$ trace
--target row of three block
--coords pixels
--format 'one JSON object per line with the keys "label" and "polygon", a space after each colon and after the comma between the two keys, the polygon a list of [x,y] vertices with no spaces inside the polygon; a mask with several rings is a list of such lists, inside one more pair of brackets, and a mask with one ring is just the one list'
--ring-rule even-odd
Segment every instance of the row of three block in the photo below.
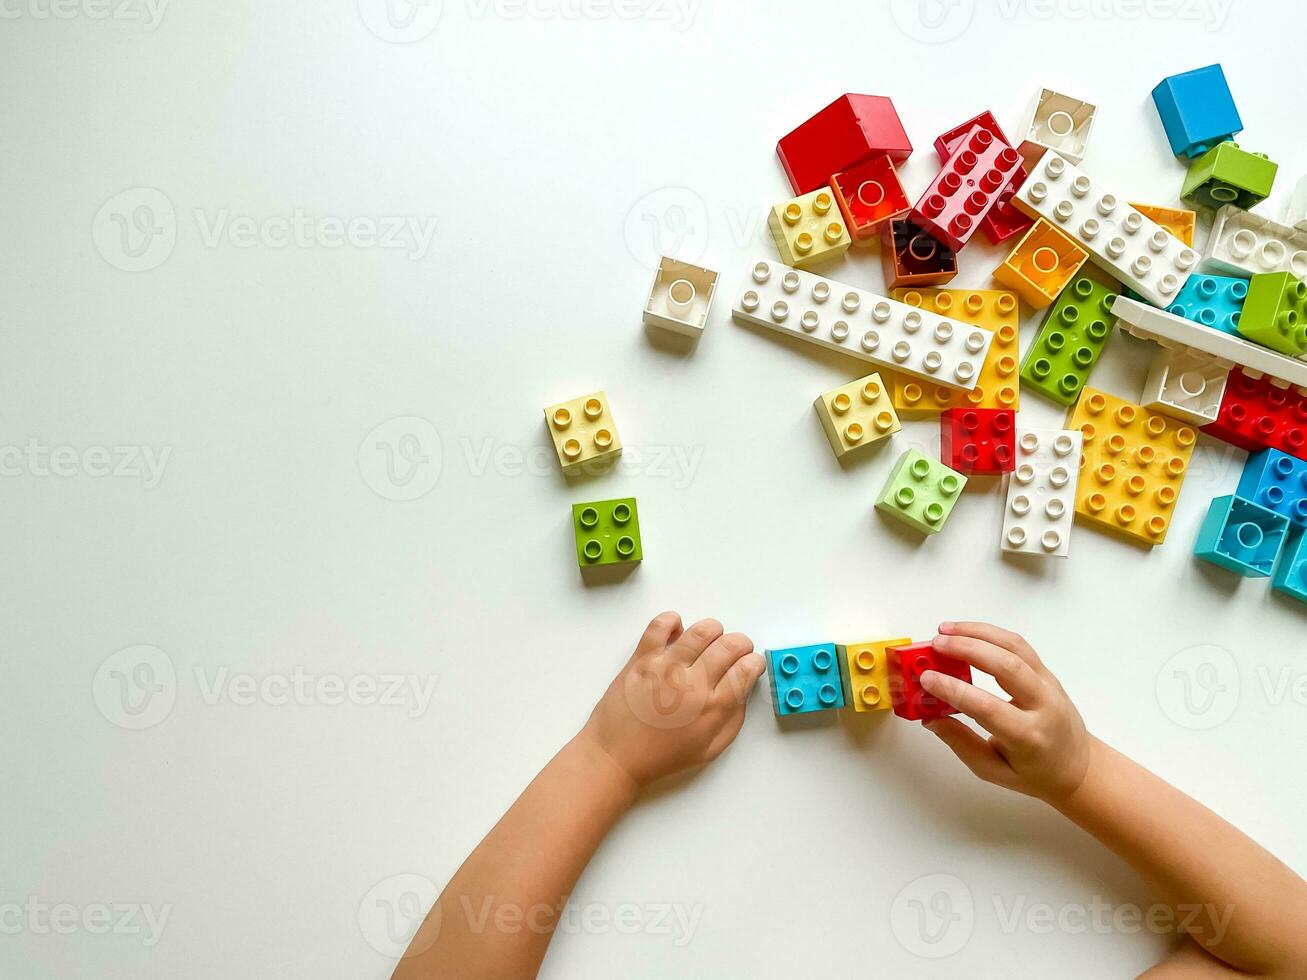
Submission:
{"label": "row of three block", "polygon": [[773,706],[776,716],[783,717],[849,708],[858,713],[890,710],[903,719],[928,721],[954,713],[954,709],[922,689],[920,676],[931,669],[970,683],[972,677],[968,663],[936,652],[930,642],[913,643],[909,638],[901,638],[849,644],[823,643],[765,651]]}

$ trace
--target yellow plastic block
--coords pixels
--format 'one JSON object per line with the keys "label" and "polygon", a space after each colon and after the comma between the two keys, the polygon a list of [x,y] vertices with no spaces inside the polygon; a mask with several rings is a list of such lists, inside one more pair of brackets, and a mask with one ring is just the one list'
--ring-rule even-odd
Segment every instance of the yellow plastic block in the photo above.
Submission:
{"label": "yellow plastic block", "polygon": [[852,706],[856,712],[868,712],[892,708],[888,679],[887,649],[892,646],[903,646],[912,644],[910,637],[844,645],[836,644],[837,656],[846,698],[846,706]]}
{"label": "yellow plastic block", "polygon": [[994,333],[994,340],[982,366],[975,387],[969,391],[959,391],[895,373],[891,379],[892,401],[901,419],[913,419],[934,416],[947,409],[956,407],[1017,410],[1019,406],[1019,365],[1018,334],[1020,306],[1016,293],[998,290],[900,288],[890,292],[893,299],[990,330]]}
{"label": "yellow plastic block", "polygon": [[1087,386],[1070,412],[1066,428],[1083,432],[1083,445],[1075,511],[1083,522],[1151,547],[1164,542],[1197,438],[1195,428]]}
{"label": "yellow plastic block", "polygon": [[1190,210],[1148,205],[1133,202],[1129,202],[1131,206],[1173,234],[1191,248],[1194,243],[1197,212]]}
{"label": "yellow plastic block", "polygon": [[1087,253],[1046,220],[1041,217],[1022,238],[1015,248],[993,273],[994,278],[1017,292],[1019,296],[1036,309],[1043,309],[1050,305],[1087,259]]}
{"label": "yellow plastic block", "polygon": [[587,464],[610,462],[621,454],[622,447],[605,393],[601,391],[545,408],[545,418],[561,464],[566,473]]}
{"label": "yellow plastic block", "polygon": [[843,256],[851,245],[851,239],[841,213],[829,188],[822,188],[773,207],[769,219],[769,227],[783,262],[788,265],[804,268]]}
{"label": "yellow plastic block", "polygon": [[814,407],[837,457],[842,457],[855,450],[883,439],[900,430],[901,424],[879,374],[872,374],[823,394],[815,400]]}

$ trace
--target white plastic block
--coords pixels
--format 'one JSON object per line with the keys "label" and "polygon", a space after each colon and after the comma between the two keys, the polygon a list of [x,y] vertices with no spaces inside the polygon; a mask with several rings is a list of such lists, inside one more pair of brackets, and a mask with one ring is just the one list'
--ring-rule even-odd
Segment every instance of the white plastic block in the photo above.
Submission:
{"label": "white plastic block", "polygon": [[1003,520],[1001,547],[1004,552],[1055,557],[1068,556],[1084,434],[1079,430],[1067,430],[1019,427],[1017,431],[1015,466],[1009,480]]}
{"label": "white plastic block", "polygon": [[1289,272],[1300,278],[1307,278],[1307,232],[1274,222],[1231,205],[1226,205],[1217,211],[1201,264],[1203,271],[1248,278],[1261,273]]}
{"label": "white plastic block", "polygon": [[1036,163],[1047,150],[1055,150],[1072,163],[1078,163],[1082,160],[1097,112],[1097,106],[1043,87],[1037,95],[1027,116],[1019,150],[1028,164]]}
{"label": "white plastic block", "polygon": [[1031,217],[1042,217],[1089,253],[1095,264],[1157,306],[1167,306],[1199,263],[1199,255],[1181,240],[1117,196],[1096,185],[1086,174],[1052,150],[1041,158],[1028,179],[1011,200]]}
{"label": "white plastic block", "polygon": [[758,260],[753,264],[731,313],[737,321],[761,326],[850,355],[870,363],[954,389],[970,390],[976,386],[981,367],[993,341],[993,332],[770,260]]}
{"label": "white plastic block", "polygon": [[1307,385],[1307,362],[1286,356],[1256,344],[1197,323],[1123,296],[1118,296],[1113,300],[1112,313],[1117,316],[1120,329],[1140,338],[1154,341],[1171,350],[1187,348],[1206,355],[1227,369],[1237,364],[1259,375],[1264,374],[1292,385]]}
{"label": "white plastic block", "polygon": [[1142,406],[1200,427],[1216,421],[1231,368],[1205,354],[1182,348],[1175,350],[1162,349],[1157,353],[1150,370],[1140,402]]}
{"label": "white plastic block", "polygon": [[718,272],[666,257],[661,257],[643,314],[643,320],[647,324],[664,328],[687,336],[698,337],[703,331],[718,279]]}
{"label": "white plastic block", "polygon": [[1286,223],[1293,226],[1296,230],[1307,231],[1307,175],[1299,179],[1292,196],[1287,215]]}

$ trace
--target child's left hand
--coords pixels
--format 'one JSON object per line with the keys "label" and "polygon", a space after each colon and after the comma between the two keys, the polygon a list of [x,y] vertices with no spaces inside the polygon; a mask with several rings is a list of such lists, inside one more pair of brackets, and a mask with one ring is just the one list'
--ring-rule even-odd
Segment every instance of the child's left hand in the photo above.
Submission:
{"label": "child's left hand", "polygon": [[598,747],[631,777],[637,788],[677,771],[714,760],[732,742],[742,727],[747,697],[765,668],[763,656],[754,652],[753,642],[742,633],[725,633],[720,622],[704,618],[685,630],[677,612],[664,612],[650,622],[631,657],[596,706],[578,737]]}

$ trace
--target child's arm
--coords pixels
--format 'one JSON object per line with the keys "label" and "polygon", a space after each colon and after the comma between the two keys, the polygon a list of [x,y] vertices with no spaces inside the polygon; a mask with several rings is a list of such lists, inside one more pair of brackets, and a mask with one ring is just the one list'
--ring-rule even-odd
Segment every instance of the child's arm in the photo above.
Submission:
{"label": "child's arm", "polygon": [[456,872],[427,916],[393,974],[394,979],[534,977],[574,884],[604,837],[645,785],[663,776],[714,759],[734,740],[743,722],[745,701],[765,666],[746,635],[724,632],[720,622],[705,619],[684,630],[679,615],[668,611],[652,620],[632,655],[595,708],[582,730],[550,761]]}
{"label": "child's arm", "polygon": [[[991,736],[986,739],[953,717],[927,725],[981,779],[1044,800],[1132,864],[1176,912],[1175,923],[1211,956],[1196,956],[1191,946],[1149,973],[1154,977],[1255,975],[1273,977],[1307,977],[1307,884],[1285,865],[1217,815],[1089,734],[1068,696],[1031,647],[1018,635],[982,623],[943,623],[934,642],[936,651],[964,660],[993,677],[1012,700],[1006,701],[950,676],[931,671],[922,675],[922,687],[979,723]],[[1190,910],[1199,910],[1195,918],[1186,923]]]}

